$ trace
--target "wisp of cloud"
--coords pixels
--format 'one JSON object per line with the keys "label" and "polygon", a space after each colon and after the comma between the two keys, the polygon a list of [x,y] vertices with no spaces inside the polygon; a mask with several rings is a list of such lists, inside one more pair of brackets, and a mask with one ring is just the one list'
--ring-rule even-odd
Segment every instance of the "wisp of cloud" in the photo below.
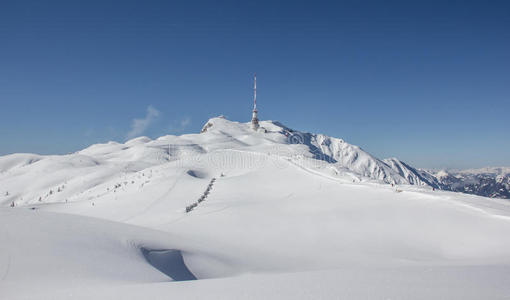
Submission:
{"label": "wisp of cloud", "polygon": [[151,124],[157,119],[160,114],[160,113],[157,109],[150,105],[147,108],[147,112],[145,117],[141,119],[135,119],[132,121],[131,130],[128,132],[127,137],[129,139],[139,136],[144,133]]}

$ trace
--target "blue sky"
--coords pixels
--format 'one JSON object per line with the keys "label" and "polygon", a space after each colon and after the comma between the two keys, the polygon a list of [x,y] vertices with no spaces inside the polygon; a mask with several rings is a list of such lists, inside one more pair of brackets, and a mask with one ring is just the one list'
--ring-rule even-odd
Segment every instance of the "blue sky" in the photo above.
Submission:
{"label": "blue sky", "polygon": [[437,168],[460,168],[510,165],[510,5],[507,1],[153,1],[0,1],[0,155],[18,152],[30,152],[46,154],[73,152],[94,143],[112,140],[121,141],[138,134],[156,137],[166,134],[197,133],[208,118],[222,114],[233,120],[247,122],[250,118],[253,73],[257,71],[259,115],[261,119],[278,120],[292,128],[340,137],[382,158],[395,156],[418,167]]}

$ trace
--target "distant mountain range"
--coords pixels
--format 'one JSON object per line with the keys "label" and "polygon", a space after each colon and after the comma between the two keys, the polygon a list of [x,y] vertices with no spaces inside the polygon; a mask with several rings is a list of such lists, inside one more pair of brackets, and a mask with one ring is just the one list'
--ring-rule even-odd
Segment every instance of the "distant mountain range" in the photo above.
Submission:
{"label": "distant mountain range", "polygon": [[437,181],[439,187],[444,190],[474,194],[489,197],[510,199],[510,168],[481,168],[483,169],[465,170],[461,171],[457,170],[447,171],[443,170],[438,172],[433,173]]}

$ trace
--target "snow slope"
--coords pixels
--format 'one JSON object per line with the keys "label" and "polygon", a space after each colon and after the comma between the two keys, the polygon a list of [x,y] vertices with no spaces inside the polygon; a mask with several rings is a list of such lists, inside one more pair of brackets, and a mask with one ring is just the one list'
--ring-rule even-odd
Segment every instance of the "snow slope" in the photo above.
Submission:
{"label": "snow slope", "polygon": [[[76,153],[60,156],[44,156],[32,154],[17,154],[0,157],[0,179],[3,196],[0,201],[4,205],[10,205],[13,201],[19,205],[72,201],[83,199],[88,191],[107,182],[111,185],[120,184],[126,174],[130,174],[171,161],[184,161],[201,159],[204,154],[208,154],[213,166],[223,162],[215,160],[214,155],[223,155],[219,151],[241,151],[245,154],[234,155],[238,160],[237,164],[257,164],[264,163],[266,157],[258,158],[256,154],[276,155],[282,159],[290,159],[301,165],[322,170],[329,174],[349,180],[364,181],[371,179],[402,184],[413,183],[384,163],[356,146],[351,145],[340,139],[294,131],[276,122],[266,121],[260,123],[268,132],[252,132],[249,125],[230,121],[223,118],[212,118],[205,127],[209,130],[202,134],[192,134],[180,136],[165,136],[155,140],[144,137],[137,138],[122,144],[114,142],[93,145]],[[250,156],[249,161],[243,158]],[[43,175],[51,172],[51,176]]]}
{"label": "snow slope", "polygon": [[435,176],[431,174],[424,170],[416,169],[401,161],[396,158],[390,158],[382,160],[401,176],[405,178],[409,184],[418,185],[425,185],[430,186],[436,188],[441,188]]}
{"label": "snow slope", "polygon": [[[160,297],[231,299],[305,299],[316,298],[339,299],[498,299],[510,295],[510,203],[506,201],[444,191],[433,191],[419,182],[425,182],[418,171],[409,173],[396,161],[380,161],[361,149],[338,139],[294,131],[276,122],[261,122],[262,130],[254,133],[247,124],[214,117],[206,124],[204,133],[179,136],[165,136],[158,139],[138,138],[124,144],[112,143],[92,146],[80,152],[63,156],[12,155],[0,158],[0,187],[10,194],[0,196],[5,207],[14,201],[17,207],[0,209],[0,299],[67,299]],[[184,209],[204,195],[208,196],[187,214]],[[197,277],[195,281],[173,281],[158,270],[164,271],[175,279]],[[152,250],[157,259],[145,259],[142,248]],[[415,184],[393,187],[386,182],[405,183],[413,179]]]}

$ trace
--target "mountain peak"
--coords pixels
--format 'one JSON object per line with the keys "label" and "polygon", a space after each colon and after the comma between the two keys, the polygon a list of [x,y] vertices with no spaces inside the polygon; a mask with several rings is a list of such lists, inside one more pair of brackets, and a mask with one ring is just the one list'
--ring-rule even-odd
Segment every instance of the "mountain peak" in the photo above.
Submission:
{"label": "mountain peak", "polygon": [[257,130],[252,129],[250,121],[245,123],[234,121],[228,120],[225,116],[221,115],[220,116],[211,118],[204,124],[200,133],[204,133],[212,131],[219,131],[230,134],[234,135],[241,134],[243,135],[257,132],[261,132],[265,133],[270,132],[294,132],[294,131],[281,123],[277,121],[268,120],[264,121],[260,121],[260,128]]}
{"label": "mountain peak", "polygon": [[244,124],[237,122],[228,120],[225,116],[221,115],[220,116],[214,117],[209,119],[205,124],[202,129],[200,133],[204,133],[210,131],[214,126],[214,129],[219,129],[221,130],[231,128],[238,128],[243,126]]}

